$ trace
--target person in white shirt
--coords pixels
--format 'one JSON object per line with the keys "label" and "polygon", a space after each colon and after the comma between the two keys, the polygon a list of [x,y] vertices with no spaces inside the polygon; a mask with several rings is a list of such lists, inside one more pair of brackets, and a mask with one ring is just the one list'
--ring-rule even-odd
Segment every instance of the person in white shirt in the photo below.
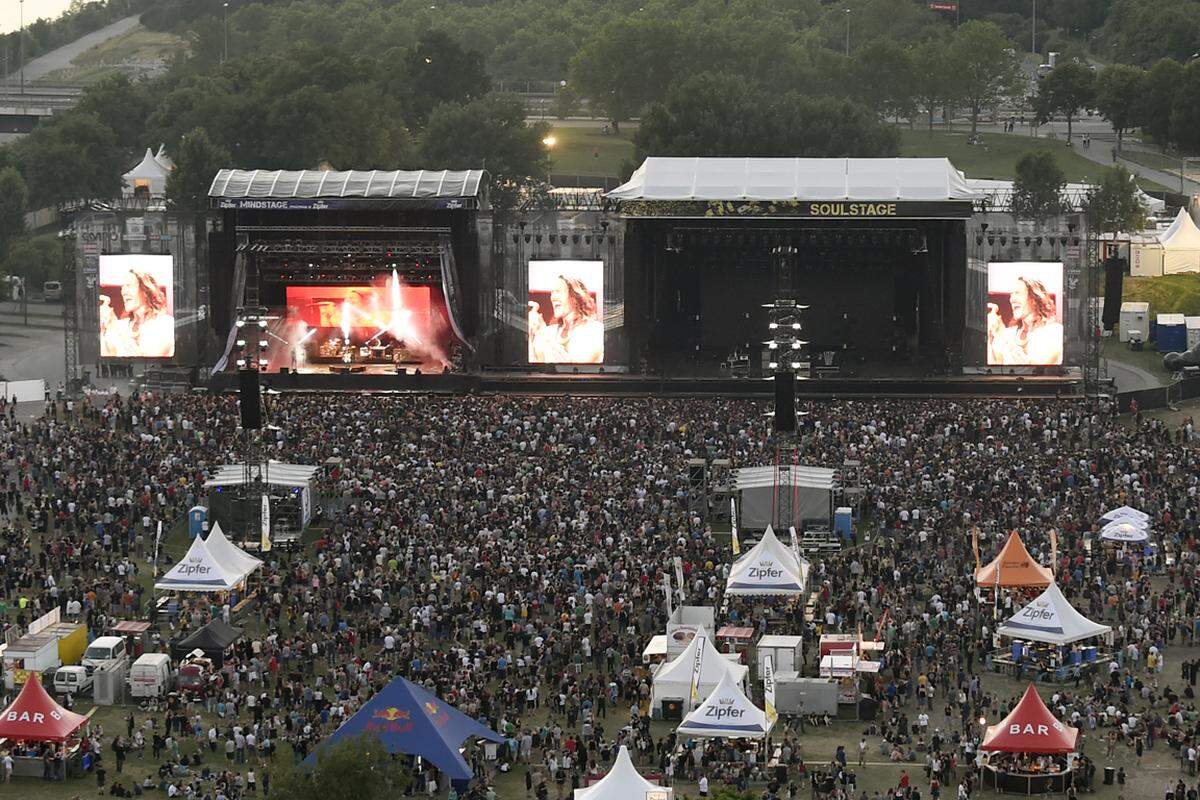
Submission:
{"label": "person in white shirt", "polygon": [[709,785],[707,777],[702,775],[699,780],[698,784],[700,797],[708,797]]}

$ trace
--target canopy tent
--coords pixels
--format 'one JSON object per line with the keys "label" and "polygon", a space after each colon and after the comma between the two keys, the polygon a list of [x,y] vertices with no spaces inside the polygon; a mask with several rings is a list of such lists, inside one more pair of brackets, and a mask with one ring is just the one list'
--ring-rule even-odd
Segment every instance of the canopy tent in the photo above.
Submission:
{"label": "canopy tent", "polygon": [[1195,273],[1200,272],[1200,230],[1192,219],[1186,208],[1181,208],[1172,224],[1159,237],[1163,250],[1163,274]]}
{"label": "canopy tent", "polygon": [[196,537],[192,541],[187,554],[155,583],[155,589],[163,591],[186,591],[207,592],[231,590],[243,582],[247,573],[224,563],[215,557],[203,539]]}
{"label": "canopy tent", "polygon": [[764,711],[753,705],[730,674],[726,674],[704,701],[687,715],[676,730],[679,736],[722,738],[764,738],[771,728]]}
{"label": "canopy tent", "polygon": [[250,555],[244,550],[231,543],[225,536],[218,523],[214,523],[205,542],[210,552],[219,561],[233,571],[248,575],[260,568],[263,562],[259,559]]}
{"label": "canopy tent", "polygon": [[201,650],[207,656],[217,661],[222,661],[224,652],[243,635],[243,628],[231,626],[218,619],[214,619],[185,638],[172,644],[172,655],[177,660],[195,650]]}
{"label": "canopy tent", "polygon": [[727,674],[739,683],[744,682],[749,668],[732,660],[717,650],[702,628],[684,650],[672,660],[663,664],[653,676],[651,701],[652,707],[658,707],[663,699],[681,699],[686,701],[690,697],[697,649],[701,650],[701,670],[698,686],[699,697],[704,697],[714,689]]}
{"label": "canopy tent", "polygon": [[671,800],[674,796],[672,788],[658,785],[647,780],[640,775],[632,763],[626,747],[622,745],[619,749],[615,762],[607,774],[593,785],[585,788],[575,789],[573,795],[574,800]]}
{"label": "canopy tent", "polygon": [[[1014,181],[999,179],[984,179],[967,177],[965,180],[968,187],[980,200],[985,201],[987,210],[995,212],[1011,212]],[[1068,209],[1075,212],[1081,211],[1085,208],[1088,194],[1096,188],[1094,184],[1083,182],[1068,182],[1062,187],[1061,195]],[[1158,199],[1137,188],[1136,193],[1137,199],[1147,213],[1155,214],[1163,211],[1167,205],[1164,200]]]}
{"label": "canopy tent", "polygon": [[726,158],[652,157],[646,159],[625,183],[606,194],[609,200],[715,201],[727,200],[792,201],[869,200],[934,201],[973,201],[975,197],[962,174],[946,158]]}
{"label": "canopy tent", "polygon": [[504,743],[504,738],[441,700],[421,687],[403,678],[397,677],[373,697],[326,739],[306,759],[305,764],[314,765],[321,751],[343,739],[366,735],[376,736],[388,753],[418,756],[433,764],[453,781],[460,782],[469,781],[474,773],[459,752],[463,742],[471,738],[480,738],[497,743]]}
{"label": "canopy tent", "polygon": [[1147,524],[1150,522],[1150,515],[1126,505],[1125,505],[1107,512],[1099,518],[1099,523],[1106,524],[1120,520],[1135,520]]}
{"label": "canopy tent", "polygon": [[1030,684],[1016,707],[999,724],[988,727],[980,749],[984,751],[992,751],[1037,754],[1062,754],[1074,751],[1079,729],[1063,725],[1051,714],[1038,694],[1034,685]]}
{"label": "canopy tent", "polygon": [[38,672],[31,672],[17,697],[0,715],[0,738],[16,741],[38,741],[63,742],[88,722],[88,717],[69,711],[55,702],[43,688]]}
{"label": "canopy tent", "polygon": [[122,176],[126,195],[136,195],[140,193],[150,197],[163,197],[165,193],[167,180],[174,166],[161,147],[157,156],[151,148],[147,148],[141,161]]}
{"label": "canopy tent", "polygon": [[1083,616],[1067,601],[1055,583],[1051,583],[1040,595],[1001,625],[997,631],[1001,636],[1056,645],[1063,645],[1108,634],[1112,629],[1108,626],[1096,623]]}
{"label": "canopy tent", "polygon": [[1025,547],[1017,532],[1013,530],[1001,551],[992,562],[976,570],[975,576],[977,585],[981,587],[1013,588],[1026,587],[1042,588],[1051,584],[1053,580],[1050,570],[1036,563]]}
{"label": "canopy tent", "polygon": [[835,469],[793,465],[776,470],[775,466],[747,467],[734,471],[734,490],[739,493],[739,524],[742,529],[760,529],[773,524],[778,479],[778,491],[787,491],[793,495],[796,517],[801,521],[816,520],[830,525],[833,514],[833,493],[835,486]]}
{"label": "canopy tent", "polygon": [[1147,541],[1150,533],[1146,527],[1131,520],[1121,520],[1104,526],[1100,533],[1100,539],[1107,541],[1129,543],[1138,543]]}
{"label": "canopy tent", "polygon": [[[232,207],[246,205],[238,200],[256,200],[261,201],[329,198],[325,207],[333,207],[346,198],[396,200],[475,199],[486,194],[486,173],[480,170],[436,171],[417,170],[413,171],[255,170],[222,169],[214,176],[208,195],[215,199],[219,208],[227,205],[219,201],[234,201]],[[463,202],[456,207],[466,207]]]}
{"label": "canopy tent", "polygon": [[732,564],[727,581],[726,593],[733,595],[796,595],[804,593],[810,565],[802,561],[775,537],[772,530],[768,528],[759,542]]}

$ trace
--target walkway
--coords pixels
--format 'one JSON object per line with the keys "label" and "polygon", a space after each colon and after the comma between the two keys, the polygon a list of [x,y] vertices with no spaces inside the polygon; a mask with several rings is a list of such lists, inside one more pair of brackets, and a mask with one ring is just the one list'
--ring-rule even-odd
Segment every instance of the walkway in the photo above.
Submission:
{"label": "walkway", "polygon": [[[87,51],[111,39],[129,32],[139,25],[139,17],[135,15],[122,19],[30,61],[24,68],[24,80],[28,84],[59,70],[69,67],[75,59]],[[6,82],[12,86],[20,81],[20,70],[7,76]]]}

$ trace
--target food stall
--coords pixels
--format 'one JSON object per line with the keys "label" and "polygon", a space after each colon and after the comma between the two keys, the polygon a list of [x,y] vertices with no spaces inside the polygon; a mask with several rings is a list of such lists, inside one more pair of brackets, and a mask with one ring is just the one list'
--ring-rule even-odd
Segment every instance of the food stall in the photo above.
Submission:
{"label": "food stall", "polygon": [[982,785],[999,791],[1019,793],[1028,795],[1066,792],[1074,783],[1078,729],[1064,725],[1051,714],[1038,694],[1034,685],[1030,683],[1016,708],[997,724],[987,727],[983,741],[980,746]]}
{"label": "food stall", "polygon": [[[1073,678],[1076,673],[1087,674],[1108,663],[1113,657],[1111,650],[1104,646],[1106,641],[1111,641],[1111,628],[1088,619],[1073,608],[1055,583],[1051,583],[1039,596],[1019,610],[996,630],[997,641],[1011,640],[1011,648],[1002,648],[992,654],[988,661],[993,670],[1017,674],[1032,673],[1040,678],[1061,681]],[[1089,640],[1097,640],[1086,645]]]}
{"label": "food stall", "polygon": [[975,573],[976,585],[982,589],[991,588],[997,591],[1001,589],[1043,589],[1053,583],[1053,576],[1050,570],[1036,562],[1025,546],[1017,531],[1012,531],[1005,544],[995,559],[986,565],[978,566]]}
{"label": "food stall", "polygon": [[89,717],[72,712],[58,705],[45,690],[37,673],[30,673],[17,697],[0,715],[0,756],[7,754],[13,758],[13,776],[43,778],[46,756],[50,756],[52,768],[59,779],[79,774],[84,750],[82,746]]}
{"label": "food stall", "polygon": [[134,659],[145,653],[151,652],[155,649],[151,641],[151,623],[131,620],[121,620],[112,625],[109,630],[110,635],[123,637],[126,641],[126,652]]}
{"label": "food stall", "polygon": [[763,678],[764,663],[766,658],[770,657],[776,673],[788,673],[799,672],[803,666],[802,647],[803,637],[787,635],[763,635],[755,645],[756,659],[758,667],[758,677]]}

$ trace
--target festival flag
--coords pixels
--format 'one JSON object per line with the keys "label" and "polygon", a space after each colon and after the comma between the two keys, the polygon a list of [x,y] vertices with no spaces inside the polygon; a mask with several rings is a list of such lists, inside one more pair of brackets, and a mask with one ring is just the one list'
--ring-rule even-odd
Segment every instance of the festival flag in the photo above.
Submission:
{"label": "festival flag", "polygon": [[261,552],[270,552],[272,545],[271,538],[269,497],[264,493],[261,497],[262,504],[261,509]]}
{"label": "festival flag", "polygon": [[159,560],[159,553],[162,534],[162,522],[160,519],[157,524],[157,530],[154,548],[154,577],[158,578]]}
{"label": "festival flag", "polygon": [[693,709],[699,705],[702,699],[699,693],[699,688],[703,659],[705,648],[703,644],[700,640],[707,637],[702,626],[697,631],[694,640],[696,646],[694,658],[690,691],[690,697],[691,705]]}
{"label": "festival flag", "polygon": [[673,594],[669,572],[664,572],[662,576],[662,589],[666,598],[667,613],[668,619],[673,615]]}
{"label": "festival flag", "polygon": [[675,556],[673,562],[675,571],[676,581],[678,584],[679,597],[681,603],[686,602],[686,595],[682,560],[680,556]]}
{"label": "festival flag", "polygon": [[764,657],[763,666],[763,673],[765,705],[764,710],[768,727],[772,726],[778,718],[778,714],[776,708],[776,698],[775,683],[773,669],[772,659],[769,655]]}
{"label": "festival flag", "polygon": [[732,498],[730,499],[731,517],[731,542],[733,555],[736,557],[740,555],[740,544],[738,536],[738,526],[736,506],[736,501]]}
{"label": "festival flag", "polygon": [[1057,564],[1057,533],[1055,528],[1050,528],[1051,558],[1050,569],[1052,574],[1055,572]]}
{"label": "festival flag", "polygon": [[976,570],[981,569],[981,563],[979,547],[979,530],[978,525],[972,526],[972,543],[974,555],[976,563]]}

